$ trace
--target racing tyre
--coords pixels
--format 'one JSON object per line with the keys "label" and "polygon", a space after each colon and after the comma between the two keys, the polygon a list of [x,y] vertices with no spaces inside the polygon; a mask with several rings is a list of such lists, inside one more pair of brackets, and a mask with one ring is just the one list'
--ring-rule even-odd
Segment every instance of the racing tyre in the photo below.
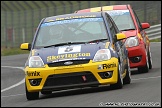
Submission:
{"label": "racing tyre", "polygon": [[130,84],[131,82],[131,75],[129,63],[129,60],[127,58],[127,64],[126,75],[124,79],[123,80],[123,84]]}
{"label": "racing tyre", "polygon": [[39,98],[39,92],[28,92],[26,85],[25,83],[26,96],[27,99],[30,100],[34,100]]}
{"label": "racing tyre", "polygon": [[117,83],[113,84],[110,84],[110,88],[113,89],[121,89],[123,86],[123,81],[122,76],[120,70],[121,72],[121,68],[119,63],[118,68],[118,79]]}
{"label": "racing tyre", "polygon": [[138,71],[141,73],[147,73],[149,70],[149,64],[148,55],[146,51],[146,63],[144,67],[138,67]]}
{"label": "racing tyre", "polygon": [[150,50],[150,46],[148,52],[148,59],[149,65],[149,69],[152,69],[152,58]]}
{"label": "racing tyre", "polygon": [[45,95],[52,94],[52,91],[41,91],[41,94]]}

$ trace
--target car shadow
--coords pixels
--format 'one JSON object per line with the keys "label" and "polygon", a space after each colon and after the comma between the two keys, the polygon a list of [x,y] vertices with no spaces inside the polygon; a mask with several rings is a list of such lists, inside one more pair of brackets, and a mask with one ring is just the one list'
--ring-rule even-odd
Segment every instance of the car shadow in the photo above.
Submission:
{"label": "car shadow", "polygon": [[41,94],[39,99],[55,98],[58,97],[68,96],[75,95],[84,94],[97,92],[101,92],[113,90],[114,89],[111,89],[109,85],[105,85],[107,86],[93,87],[89,87],[83,88],[71,89],[67,90],[55,91],[51,93],[53,94],[43,95]]}
{"label": "car shadow", "polygon": [[131,71],[131,75],[141,74],[143,74],[139,72],[137,68],[136,70],[134,69],[132,70]]}
{"label": "car shadow", "polygon": [[155,68],[149,69],[149,72],[142,72],[144,73],[139,72],[137,68],[133,69],[131,69],[131,75],[146,74],[150,72],[158,72],[160,70],[161,72],[161,68]]}

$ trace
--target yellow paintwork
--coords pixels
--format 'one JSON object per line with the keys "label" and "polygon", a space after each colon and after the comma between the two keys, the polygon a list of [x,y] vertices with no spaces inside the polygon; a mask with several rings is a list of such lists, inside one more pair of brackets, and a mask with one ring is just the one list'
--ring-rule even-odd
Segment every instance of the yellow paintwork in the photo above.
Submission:
{"label": "yellow paintwork", "polygon": [[100,12],[101,11],[101,7],[94,7],[96,8],[92,8],[91,7],[90,12]]}
{"label": "yellow paintwork", "polygon": [[117,39],[118,40],[126,39],[126,35],[123,33],[118,33],[117,35],[116,33]]}
{"label": "yellow paintwork", "polygon": [[90,12],[100,12],[101,10],[104,11],[113,10],[113,6],[102,6],[104,7],[100,7],[90,8]]}
{"label": "yellow paintwork", "polygon": [[28,48],[29,43],[22,43],[20,47],[20,49],[25,50],[29,49]]}
{"label": "yellow paintwork", "polygon": [[126,75],[126,68],[123,74],[122,73],[122,77],[123,79]]}
{"label": "yellow paintwork", "polygon": [[[29,92],[40,91],[41,91],[46,80],[49,75],[58,74],[68,73],[79,72],[88,71],[92,72],[92,73],[96,78],[101,85],[106,84],[113,84],[117,82],[118,76],[118,59],[114,57],[113,56],[110,60],[99,62],[92,62],[92,59],[88,64],[78,65],[68,66],[52,67],[48,67],[48,65],[45,65],[45,68],[29,68],[28,65],[25,69],[25,72],[26,76],[25,76],[27,88]],[[105,71],[113,71],[113,74],[111,78],[106,79],[102,79],[99,75],[98,73],[100,72],[104,72]],[[28,79],[34,79],[37,78],[42,78],[42,80],[39,86],[31,86]],[[116,67],[115,67],[104,69],[99,70],[98,67],[99,65],[104,64],[112,64],[110,63],[115,63],[116,65]],[[28,77],[27,72],[31,73],[29,72],[36,72],[34,71],[39,72],[40,72],[40,76],[29,76]]]}
{"label": "yellow paintwork", "polygon": [[142,40],[143,39],[140,33],[138,33],[137,36]]}
{"label": "yellow paintwork", "polygon": [[102,11],[113,10],[113,6],[103,6],[102,9]]}
{"label": "yellow paintwork", "polygon": [[95,15],[87,15],[77,16],[73,15],[75,16],[68,17],[64,17],[56,18],[56,21],[61,20],[65,20],[78,18],[93,18],[97,16]]}

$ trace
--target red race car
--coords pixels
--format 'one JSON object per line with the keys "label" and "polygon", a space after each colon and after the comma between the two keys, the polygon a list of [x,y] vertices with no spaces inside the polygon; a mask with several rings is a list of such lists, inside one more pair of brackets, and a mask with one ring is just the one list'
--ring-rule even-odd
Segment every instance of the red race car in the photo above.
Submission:
{"label": "red race car", "polygon": [[86,9],[75,11],[75,13],[87,12],[91,12],[106,11],[112,18],[121,32],[125,34],[127,38],[125,41],[125,44],[128,50],[128,54],[129,58],[130,68],[138,68],[138,71],[141,72],[148,72],[150,68],[151,70],[152,68],[152,61],[150,49],[150,42],[148,37],[144,29],[146,29],[150,27],[150,24],[148,23],[141,23],[137,15],[131,6],[132,5],[126,4],[128,5],[117,5],[107,6],[97,7]]}

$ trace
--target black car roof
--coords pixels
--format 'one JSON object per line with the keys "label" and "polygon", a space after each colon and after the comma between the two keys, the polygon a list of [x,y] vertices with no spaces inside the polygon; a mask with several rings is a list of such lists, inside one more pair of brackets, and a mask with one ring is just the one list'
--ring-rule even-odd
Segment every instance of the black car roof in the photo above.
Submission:
{"label": "black car roof", "polygon": [[44,22],[48,22],[62,20],[71,19],[84,18],[89,18],[102,17],[101,13],[104,13],[102,12],[88,12],[84,13],[76,13],[68,14],[53,16],[45,18]]}

